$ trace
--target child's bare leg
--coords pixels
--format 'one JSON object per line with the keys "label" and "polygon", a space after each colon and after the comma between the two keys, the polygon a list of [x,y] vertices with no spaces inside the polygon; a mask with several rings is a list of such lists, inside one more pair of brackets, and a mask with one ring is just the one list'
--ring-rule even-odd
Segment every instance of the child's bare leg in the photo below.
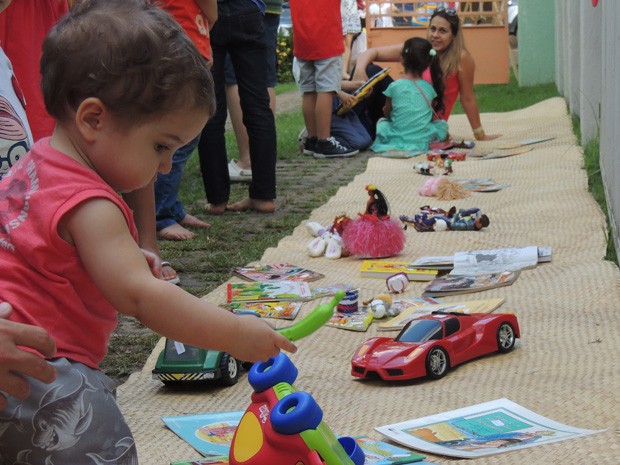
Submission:
{"label": "child's bare leg", "polygon": [[317,137],[316,116],[316,112],[317,92],[304,92],[302,99],[302,110],[307,132],[309,137]]}
{"label": "child's bare leg", "polygon": [[330,137],[330,131],[332,108],[332,104],[333,92],[321,92],[317,94],[315,110],[316,134],[319,140],[324,140]]}

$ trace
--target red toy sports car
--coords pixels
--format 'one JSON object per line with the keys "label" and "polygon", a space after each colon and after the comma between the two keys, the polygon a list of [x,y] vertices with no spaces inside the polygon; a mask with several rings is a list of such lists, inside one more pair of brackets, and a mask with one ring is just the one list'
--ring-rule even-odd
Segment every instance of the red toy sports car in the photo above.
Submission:
{"label": "red toy sports car", "polygon": [[520,333],[516,316],[512,314],[495,314],[491,313],[469,314],[434,312],[433,314],[414,319],[403,328],[396,338],[378,337],[370,339],[357,349],[352,358],[352,375],[361,378],[380,378],[384,380],[407,380],[426,376],[432,379],[438,379],[444,376],[450,368],[475,358],[494,352],[506,352],[512,349]]}

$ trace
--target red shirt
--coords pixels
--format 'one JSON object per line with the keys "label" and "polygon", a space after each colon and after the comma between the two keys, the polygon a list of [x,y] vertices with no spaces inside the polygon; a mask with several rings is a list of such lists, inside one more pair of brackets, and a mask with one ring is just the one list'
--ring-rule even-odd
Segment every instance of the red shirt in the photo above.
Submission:
{"label": "red shirt", "polygon": [[29,124],[35,141],[43,137],[50,136],[54,130],[55,122],[46,111],[40,86],[40,77],[39,64],[42,51],[43,40],[51,27],[68,11],[67,0],[14,0],[0,16],[0,41],[5,52],[12,64],[15,74],[24,92],[26,104],[25,108]]}
{"label": "red shirt", "polygon": [[119,195],[94,172],[49,145],[49,138],[44,138],[35,144],[30,152],[21,159],[0,181],[0,301],[10,302],[14,309],[11,320],[42,327],[48,331],[56,342],[58,357],[64,357],[96,369],[107,352],[108,340],[117,323],[117,311],[103,296],[90,278],[79,257],[76,249],[58,235],[58,225],[63,216],[84,201],[93,198],[104,198],[114,203],[123,213],[132,236],[137,240],[137,234],[131,211]]}
{"label": "red shirt", "polygon": [[212,59],[210,42],[209,25],[207,20],[194,0],[159,0],[161,7],[169,12],[181,26],[196,46],[203,57],[210,61]]}
{"label": "red shirt", "polygon": [[339,0],[290,0],[290,7],[293,26],[293,36],[294,56],[300,59],[310,61],[327,59],[344,54],[344,47],[342,23]]}
{"label": "red shirt", "polygon": [[[444,112],[439,114],[447,122],[460,91],[460,86],[458,78],[458,73],[455,73],[444,78],[444,85],[445,87],[443,97],[443,102],[445,107]],[[423,79],[432,84],[432,80],[430,71],[427,67],[423,74]]]}

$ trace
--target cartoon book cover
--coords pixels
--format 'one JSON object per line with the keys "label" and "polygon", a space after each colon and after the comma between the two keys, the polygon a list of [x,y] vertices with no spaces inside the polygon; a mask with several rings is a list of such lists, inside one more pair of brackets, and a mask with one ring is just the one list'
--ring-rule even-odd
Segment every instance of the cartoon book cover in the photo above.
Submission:
{"label": "cartoon book cover", "polygon": [[262,282],[285,281],[292,281],[311,282],[323,278],[324,275],[315,271],[286,263],[279,263],[275,264],[264,264],[250,265],[233,269],[234,274],[249,281]]}
{"label": "cartoon book cover", "polygon": [[361,276],[366,277],[386,278],[391,275],[398,273],[404,272],[410,281],[432,281],[437,275],[437,270],[429,269],[418,269],[409,262],[402,262],[379,260],[363,260],[360,269]]}
{"label": "cartoon book cover", "polygon": [[453,275],[437,278],[426,286],[422,295],[425,296],[437,297],[477,292],[513,284],[519,276],[519,271],[504,271],[506,272],[477,275]]}
{"label": "cartoon book cover", "polygon": [[182,439],[184,440],[205,457],[212,458],[223,456],[227,457],[235,430],[244,412],[245,411],[233,411],[229,412],[177,416],[162,417],[164,424]]}
{"label": "cartoon book cover", "polygon": [[311,292],[308,283],[304,282],[288,281],[276,281],[267,283],[258,282],[242,283],[228,283],[227,288],[227,303],[244,302],[279,301],[304,300],[311,297]]}
{"label": "cartoon book cover", "polygon": [[364,453],[365,457],[364,465],[388,465],[414,463],[420,463],[424,460],[425,456],[407,449],[383,441],[360,436],[354,438]]}
{"label": "cartoon book cover", "polygon": [[311,299],[316,299],[325,297],[329,297],[335,295],[338,291],[342,290],[346,292],[347,291],[355,289],[355,287],[350,285],[342,284],[338,284],[334,285],[321,287],[316,287],[311,289]]}
{"label": "cartoon book cover", "polygon": [[491,313],[505,302],[505,298],[496,298],[492,299],[488,299],[439,304],[416,307],[406,309],[398,315],[386,322],[382,323],[377,326],[377,330],[384,331],[393,331],[400,330],[410,321],[421,316],[427,315],[433,312],[444,312],[448,313],[452,312],[465,313],[469,314],[474,313]]}
{"label": "cartoon book cover", "polygon": [[368,307],[360,307],[357,311],[348,313],[336,312],[332,317],[325,325],[328,326],[347,330],[363,332],[367,330],[373,320],[373,313]]}
{"label": "cartoon book cover", "polygon": [[411,448],[435,454],[454,457],[473,458],[506,452],[598,433],[601,431],[580,429],[556,422],[527,409],[507,399],[503,398],[488,402],[434,415],[375,428],[379,432],[392,440]]}
{"label": "cartoon book cover", "polygon": [[232,309],[233,313],[253,313],[264,318],[291,320],[295,319],[301,308],[302,304],[301,302],[286,301],[272,301],[268,302],[237,302],[228,304],[227,307]]}

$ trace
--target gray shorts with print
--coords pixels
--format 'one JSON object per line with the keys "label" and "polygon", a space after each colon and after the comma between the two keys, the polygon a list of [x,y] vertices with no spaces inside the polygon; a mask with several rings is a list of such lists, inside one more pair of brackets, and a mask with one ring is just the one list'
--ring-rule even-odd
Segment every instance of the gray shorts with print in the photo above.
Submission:
{"label": "gray shorts with print", "polygon": [[49,385],[30,379],[30,395],[24,402],[7,395],[9,406],[0,413],[0,465],[23,464],[88,465],[113,463],[120,465],[138,465],[137,452],[133,437],[116,403],[115,385],[112,380],[99,371],[89,368],[82,364],[71,362],[64,358],[51,360],[57,371],[57,379]]}

